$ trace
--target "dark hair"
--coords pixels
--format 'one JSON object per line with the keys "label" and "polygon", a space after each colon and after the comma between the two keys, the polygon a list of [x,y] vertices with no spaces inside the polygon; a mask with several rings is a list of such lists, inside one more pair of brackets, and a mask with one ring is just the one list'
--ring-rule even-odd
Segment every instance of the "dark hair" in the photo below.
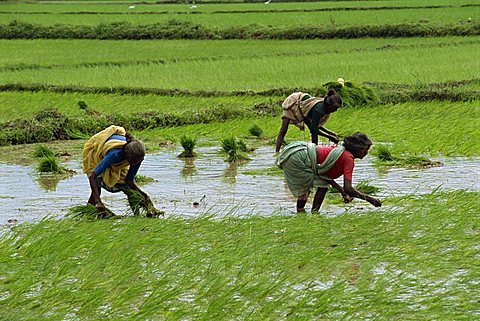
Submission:
{"label": "dark hair", "polygon": [[343,145],[347,151],[351,152],[354,156],[359,154],[359,150],[366,148],[369,148],[372,144],[372,142],[366,134],[360,132],[356,132],[355,134],[345,137]]}
{"label": "dark hair", "polygon": [[137,162],[143,159],[145,155],[145,148],[144,144],[140,141],[136,139],[131,135],[127,132],[125,135],[127,142],[124,146],[124,149],[126,153],[128,153],[134,162]]}
{"label": "dark hair", "polygon": [[341,98],[335,90],[334,88],[329,88],[329,89],[325,97],[324,98],[324,105],[327,106],[336,106],[340,107],[342,104],[343,103]]}

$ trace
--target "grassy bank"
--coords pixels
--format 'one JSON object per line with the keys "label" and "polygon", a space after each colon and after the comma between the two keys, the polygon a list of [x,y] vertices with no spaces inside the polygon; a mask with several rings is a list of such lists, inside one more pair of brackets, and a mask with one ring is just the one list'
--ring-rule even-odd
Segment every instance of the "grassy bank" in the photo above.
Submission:
{"label": "grassy bank", "polygon": [[347,214],[332,218],[313,215],[210,219],[206,217],[191,219],[173,217],[163,220],[134,219],[110,220],[92,222],[65,220],[46,220],[36,224],[23,224],[0,238],[0,300],[3,318],[7,320],[25,320],[78,318],[84,320],[107,318],[113,319],[194,320],[231,319],[331,319],[473,320],[479,312],[477,280],[480,276],[477,268],[480,198],[478,193],[455,192],[428,195],[420,199],[409,199],[401,210],[386,209],[360,215]]}
{"label": "grassy bank", "polygon": [[[476,137],[480,136],[478,121],[480,117],[480,108],[471,103],[426,102],[424,103],[410,103],[346,109],[341,109],[331,116],[325,127],[341,134],[350,135],[357,131],[365,132],[376,142],[387,142],[393,144],[392,151],[396,154],[424,154],[434,156],[442,155],[449,156],[472,156],[479,155],[480,143]],[[228,121],[223,123],[200,124],[181,127],[162,128],[147,130],[138,133],[139,137],[152,141],[165,140],[178,141],[182,134],[186,132],[191,133],[202,139],[215,142],[228,133],[238,136],[250,136],[248,129],[255,123],[259,124],[263,132],[263,137],[275,139],[281,124],[280,117],[256,117]],[[303,133],[294,126],[290,126],[286,137],[286,141],[303,140],[310,140],[308,129]]]}
{"label": "grassy bank", "polygon": [[[475,102],[418,102],[393,105],[384,105],[356,108],[343,108],[333,114],[326,127],[342,135],[349,135],[357,131],[366,132],[376,143],[392,143],[392,152],[397,155],[406,154],[410,155],[447,156],[478,156],[480,149],[478,121],[480,117],[480,109]],[[86,136],[113,120],[122,125],[146,142],[149,149],[154,150],[167,141],[178,143],[184,133],[197,138],[200,145],[220,144],[220,140],[228,135],[251,139],[249,145],[255,146],[273,143],[280,127],[281,121],[279,116],[260,116],[263,110],[239,108],[227,104],[219,109],[214,107],[185,112],[169,113],[169,117],[165,118],[167,106],[141,114],[130,114],[126,112],[121,117],[110,114],[96,118],[80,117],[67,113],[68,117],[73,117],[71,122],[64,116],[47,121],[48,126],[41,126],[41,122],[27,122],[16,130],[4,130],[0,136],[5,144],[10,144],[12,139],[26,139],[37,140],[42,137],[47,141],[56,135],[78,135],[80,130]],[[18,158],[22,159],[33,152],[35,146],[2,146],[3,153],[0,160],[11,162]],[[286,141],[310,140],[309,130],[302,132],[292,125],[286,136]],[[61,150],[77,155],[82,144],[78,140],[63,146]],[[260,139],[254,137],[248,132],[252,124],[258,124],[263,132]],[[151,129],[150,126],[167,126]],[[66,125],[58,128],[59,123]],[[33,132],[38,130],[38,136]],[[203,121],[199,122],[200,116]]]}

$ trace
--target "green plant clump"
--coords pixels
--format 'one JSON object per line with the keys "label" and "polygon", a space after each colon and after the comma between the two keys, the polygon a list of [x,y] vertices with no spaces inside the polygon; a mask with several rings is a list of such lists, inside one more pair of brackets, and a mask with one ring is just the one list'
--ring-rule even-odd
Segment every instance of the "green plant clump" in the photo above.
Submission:
{"label": "green plant clump", "polygon": [[47,146],[43,144],[40,144],[36,146],[34,151],[33,156],[37,158],[50,157],[54,157],[55,155],[53,151]]}
{"label": "green plant clump", "polygon": [[443,164],[437,161],[433,161],[424,156],[411,155],[401,156],[396,156],[392,154],[391,147],[384,144],[379,144],[374,146],[372,153],[377,159],[376,163],[379,165],[390,166],[405,166],[418,168],[422,168],[438,166],[442,166]]}
{"label": "green plant clump", "polygon": [[323,85],[327,90],[331,88],[335,89],[342,99],[344,107],[356,107],[363,106],[369,104],[375,104],[379,101],[377,96],[375,92],[371,87],[359,85],[355,83],[347,81],[343,84],[338,82],[330,82]]}
{"label": "green plant clump", "polygon": [[226,161],[233,162],[243,160],[251,160],[246,153],[248,149],[244,141],[233,136],[229,136],[221,140],[222,149],[227,155]]}
{"label": "green plant clump", "polygon": [[254,136],[259,137],[263,134],[263,132],[261,128],[258,124],[253,124],[249,129],[249,133]]}
{"label": "green plant clump", "polygon": [[66,172],[65,170],[59,163],[55,156],[49,156],[41,159],[37,167],[37,171],[41,173],[43,173],[62,174]]}
{"label": "green plant clump", "polygon": [[103,212],[99,212],[95,206],[90,204],[85,205],[81,205],[70,207],[66,217],[89,220],[103,219],[114,218],[118,218],[118,216],[111,211],[112,210],[107,209]]}
{"label": "green plant clump", "polygon": [[195,151],[194,153],[194,149],[197,143],[197,141],[195,138],[186,136],[187,135],[183,135],[180,140],[181,146],[185,149],[178,156],[178,157],[183,158],[189,158],[196,157],[197,155]]}

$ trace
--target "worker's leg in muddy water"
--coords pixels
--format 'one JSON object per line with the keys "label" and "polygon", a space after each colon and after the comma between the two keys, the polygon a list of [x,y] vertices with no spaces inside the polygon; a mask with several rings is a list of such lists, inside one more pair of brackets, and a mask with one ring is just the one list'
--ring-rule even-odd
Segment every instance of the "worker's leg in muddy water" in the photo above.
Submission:
{"label": "worker's leg in muddy water", "polygon": [[317,190],[314,197],[312,209],[312,212],[319,212],[321,206],[323,202],[325,197],[328,190],[327,188],[317,188]]}
{"label": "worker's leg in muddy water", "polygon": [[298,197],[297,200],[297,213],[301,213],[305,212],[305,206],[308,200],[308,197],[310,193],[310,191],[309,191],[304,194]]}

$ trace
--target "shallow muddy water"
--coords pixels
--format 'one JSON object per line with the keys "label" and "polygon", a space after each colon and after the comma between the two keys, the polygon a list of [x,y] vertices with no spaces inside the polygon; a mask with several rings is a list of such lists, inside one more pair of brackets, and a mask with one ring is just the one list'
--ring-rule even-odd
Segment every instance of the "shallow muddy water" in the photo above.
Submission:
{"label": "shallow muddy water", "polygon": [[[255,214],[268,215],[273,213],[292,214],[295,207],[295,198],[290,194],[282,176],[262,175],[245,175],[245,171],[271,168],[274,161],[272,145],[257,148],[250,156],[253,160],[239,164],[231,164],[224,162],[223,156],[218,153],[219,147],[197,148],[199,155],[195,160],[181,160],[176,157],[181,150],[159,152],[147,155],[139,174],[156,180],[143,186],[158,208],[166,211],[168,215],[183,215],[194,216],[204,213],[242,215]],[[7,165],[2,164],[0,171],[0,225],[9,225],[21,222],[39,220],[47,214],[57,217],[65,215],[69,207],[85,204],[90,192],[86,176],[81,173],[80,160],[63,164],[68,168],[74,170],[78,173],[58,179],[36,175],[34,166]],[[444,166],[425,169],[390,168],[384,174],[372,166],[371,158],[367,157],[363,160],[357,160],[354,175],[354,184],[366,180],[372,185],[380,188],[379,197],[429,193],[436,188],[444,189],[464,189],[474,191],[480,190],[479,158],[456,158],[434,159],[443,162]],[[105,205],[118,214],[131,214],[126,203],[126,199],[122,193],[113,194],[103,191],[102,195]],[[336,215],[348,211],[360,211],[374,208],[361,200],[345,206],[329,205],[327,199],[322,208],[322,213],[326,215]]]}

